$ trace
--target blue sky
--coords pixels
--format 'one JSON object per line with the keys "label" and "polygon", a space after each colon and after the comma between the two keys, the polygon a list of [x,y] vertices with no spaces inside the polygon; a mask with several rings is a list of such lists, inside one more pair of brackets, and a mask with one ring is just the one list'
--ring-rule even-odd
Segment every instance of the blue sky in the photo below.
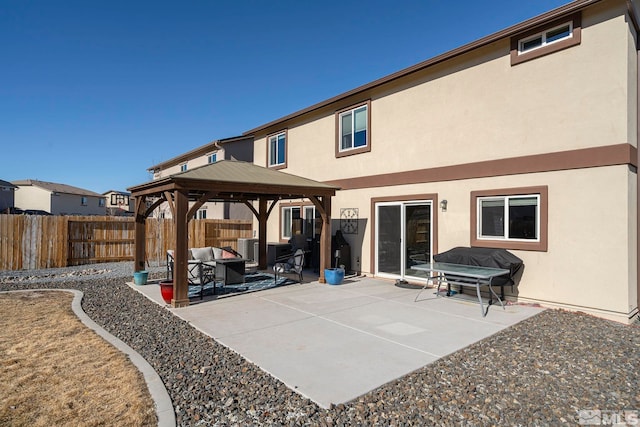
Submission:
{"label": "blue sky", "polygon": [[235,136],[263,124],[415,64],[569,2],[558,0],[494,0],[490,1],[408,0],[380,1],[318,0],[314,1],[242,0],[215,1],[77,0],[0,0],[0,180],[33,179],[68,184],[101,193],[111,189],[121,190],[151,180],[146,168],[214,140]]}

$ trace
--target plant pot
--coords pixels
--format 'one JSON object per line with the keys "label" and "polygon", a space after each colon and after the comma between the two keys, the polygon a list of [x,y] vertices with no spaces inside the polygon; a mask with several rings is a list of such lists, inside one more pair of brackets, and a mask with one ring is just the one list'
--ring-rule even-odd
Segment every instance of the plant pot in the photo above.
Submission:
{"label": "plant pot", "polygon": [[164,281],[160,282],[160,287],[161,295],[164,301],[168,304],[170,304],[173,298],[173,282],[174,281],[170,280],[168,281]]}
{"label": "plant pot", "polygon": [[344,279],[345,270],[341,268],[332,268],[324,270],[326,282],[331,285],[337,285],[341,284]]}
{"label": "plant pot", "polygon": [[137,271],[139,272],[134,272],[133,276],[134,278],[134,284],[137,285],[145,285],[147,284],[148,276],[148,272],[146,271]]}

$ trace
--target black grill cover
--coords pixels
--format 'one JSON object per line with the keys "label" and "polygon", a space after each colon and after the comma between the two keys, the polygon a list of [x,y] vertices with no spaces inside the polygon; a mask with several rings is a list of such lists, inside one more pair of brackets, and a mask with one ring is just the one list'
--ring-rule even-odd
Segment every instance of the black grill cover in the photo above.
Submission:
{"label": "black grill cover", "polygon": [[521,259],[504,249],[469,247],[456,247],[445,252],[437,254],[433,257],[436,262],[440,262],[488,267],[507,269],[511,272],[508,277],[506,276],[497,277],[492,281],[496,286],[514,285],[514,277],[523,266],[523,262]]}

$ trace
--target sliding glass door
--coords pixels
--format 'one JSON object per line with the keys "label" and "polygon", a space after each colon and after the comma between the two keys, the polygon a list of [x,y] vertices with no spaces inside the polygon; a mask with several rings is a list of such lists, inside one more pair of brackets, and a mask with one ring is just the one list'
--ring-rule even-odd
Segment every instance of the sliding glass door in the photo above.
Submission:
{"label": "sliding glass door", "polygon": [[416,271],[410,268],[414,265],[431,261],[432,247],[432,201],[408,201],[406,202],[382,202],[376,204],[376,238],[375,242],[376,260],[376,275],[402,279],[414,277],[425,277],[425,273]]}

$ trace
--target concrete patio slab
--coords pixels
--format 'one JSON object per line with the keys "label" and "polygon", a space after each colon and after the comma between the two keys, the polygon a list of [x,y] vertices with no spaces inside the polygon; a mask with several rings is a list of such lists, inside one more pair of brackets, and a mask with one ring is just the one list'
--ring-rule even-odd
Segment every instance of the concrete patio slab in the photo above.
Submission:
{"label": "concrete patio slab", "polygon": [[[289,286],[195,303],[188,307],[169,310],[279,379],[288,386],[324,407],[351,400],[380,386],[540,312],[541,308],[522,305],[508,305],[504,310],[498,305],[491,307],[486,317],[481,317],[475,295],[461,295],[451,298],[436,298],[434,289],[424,290],[417,301],[418,290],[395,287],[391,281],[363,277],[346,280],[342,285],[334,286],[313,282]],[[157,285],[131,286],[165,307]]]}

